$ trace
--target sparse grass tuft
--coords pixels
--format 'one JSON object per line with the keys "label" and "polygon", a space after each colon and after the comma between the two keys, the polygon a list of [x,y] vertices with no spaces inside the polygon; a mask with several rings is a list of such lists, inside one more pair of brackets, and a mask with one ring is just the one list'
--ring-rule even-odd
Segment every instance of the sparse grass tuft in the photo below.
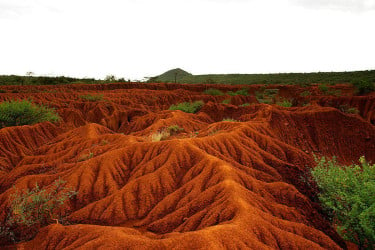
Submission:
{"label": "sparse grass tuft", "polygon": [[241,121],[230,118],[225,118],[221,121],[235,122],[239,122]]}
{"label": "sparse grass tuft", "polygon": [[165,140],[169,137],[170,137],[170,132],[167,130],[164,130],[156,132],[151,135],[151,141],[153,142],[157,142]]}
{"label": "sparse grass tuft", "polygon": [[81,155],[78,159],[78,162],[86,161],[87,160],[93,158],[94,155],[91,151],[90,153]]}

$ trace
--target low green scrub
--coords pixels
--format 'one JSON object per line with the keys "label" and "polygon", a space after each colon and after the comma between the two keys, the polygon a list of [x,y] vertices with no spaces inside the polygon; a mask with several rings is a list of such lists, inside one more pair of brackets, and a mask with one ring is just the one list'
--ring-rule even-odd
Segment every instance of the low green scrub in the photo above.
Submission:
{"label": "low green scrub", "polygon": [[300,96],[303,97],[311,96],[311,92],[309,91],[302,91],[304,92],[300,93]]}
{"label": "low green scrub", "polygon": [[205,94],[217,96],[223,95],[225,94],[221,91],[217,89],[211,88],[204,91]]}
{"label": "low green scrub", "polygon": [[168,131],[172,134],[175,134],[181,131],[183,131],[185,130],[177,125],[172,125],[168,127],[167,130]]}
{"label": "low green scrub", "polygon": [[193,102],[186,102],[173,105],[170,106],[169,110],[180,110],[187,113],[195,113],[199,111],[204,105],[204,102],[202,101],[197,101]]}
{"label": "low green scrub", "polygon": [[230,104],[231,103],[231,99],[226,99],[221,102],[224,104]]}
{"label": "low green scrub", "polygon": [[0,88],[0,93],[6,93],[8,91],[1,89]]}
{"label": "low green scrub", "polygon": [[291,101],[289,100],[285,100],[281,102],[277,102],[278,107],[279,106],[286,107],[292,107],[293,105]]}
{"label": "low green scrub", "polygon": [[353,86],[355,87],[356,91],[357,94],[362,95],[367,94],[371,92],[375,91],[375,83],[370,81],[363,80],[353,81]]}
{"label": "low green scrub", "polygon": [[[8,216],[1,226],[2,232],[0,241],[4,243],[18,242],[32,239],[37,233],[40,228],[49,224],[55,223],[64,222],[65,217],[60,210],[69,199],[78,194],[77,192],[69,188],[63,186],[66,182],[59,178],[59,179],[54,182],[50,188],[40,188],[37,183],[32,190],[19,190],[15,188],[15,192],[9,197],[10,207]],[[4,237],[10,237],[7,239]]]}
{"label": "low green scrub", "polygon": [[244,88],[242,89],[234,92],[232,91],[228,91],[227,94],[231,96],[241,95],[246,96],[250,95],[248,93],[248,89]]}
{"label": "low green scrub", "polygon": [[310,172],[319,189],[319,199],[326,210],[327,214],[331,217],[333,225],[335,225],[339,234],[346,240],[350,241],[358,245],[360,249],[372,249],[375,245],[375,164],[371,165],[362,157],[359,159],[360,165],[343,166],[337,163],[336,159],[328,160],[324,157],[320,159],[316,158],[317,166]]}
{"label": "low green scrub", "polygon": [[250,106],[250,103],[246,103],[239,105],[239,107],[245,107]]}
{"label": "low green scrub", "polygon": [[340,105],[338,109],[343,112],[345,113],[352,114],[358,114],[359,112],[359,110],[358,109],[354,107],[350,107],[350,106],[346,104],[344,105]]}
{"label": "low green scrub", "polygon": [[327,93],[329,89],[327,85],[325,84],[320,84],[318,87],[318,88],[323,94]]}
{"label": "low green scrub", "polygon": [[49,108],[44,106],[35,104],[28,100],[13,100],[11,101],[7,101],[0,103],[0,128],[12,126],[30,125],[45,121],[56,122],[60,120],[59,116],[54,109]]}
{"label": "low green scrub", "polygon": [[88,94],[86,95],[81,95],[80,98],[88,101],[99,101],[103,99],[103,94],[96,95],[92,95]]}

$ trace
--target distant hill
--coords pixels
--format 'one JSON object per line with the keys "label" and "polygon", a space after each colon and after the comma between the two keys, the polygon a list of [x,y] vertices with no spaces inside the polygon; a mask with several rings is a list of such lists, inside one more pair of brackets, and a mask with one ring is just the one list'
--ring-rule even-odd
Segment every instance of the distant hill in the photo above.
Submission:
{"label": "distant hill", "polygon": [[219,74],[197,75],[193,75],[181,69],[177,68],[166,72],[158,76],[152,77],[150,78],[149,82],[163,82],[192,83],[211,83],[234,84],[292,84],[315,83],[326,83],[330,84],[341,83],[348,83],[360,80],[365,80],[375,82],[375,70],[344,72],[327,72],[305,73],[287,73],[265,74]]}
{"label": "distant hill", "polygon": [[149,81],[152,82],[179,82],[183,79],[187,77],[193,76],[192,74],[183,70],[179,68],[177,68],[168,71],[160,75],[155,77],[151,77]]}

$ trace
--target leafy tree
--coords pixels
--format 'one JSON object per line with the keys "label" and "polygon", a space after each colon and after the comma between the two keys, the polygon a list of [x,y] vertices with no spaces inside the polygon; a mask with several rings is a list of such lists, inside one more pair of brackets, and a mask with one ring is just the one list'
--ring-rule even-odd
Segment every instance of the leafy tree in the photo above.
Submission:
{"label": "leafy tree", "polygon": [[320,191],[319,198],[323,206],[331,216],[334,224],[337,228],[338,233],[346,240],[356,243],[362,249],[372,249],[375,245],[375,165],[368,164],[363,156],[359,159],[360,165],[340,166],[337,162],[335,158],[328,160],[324,157],[320,159],[316,158],[317,166],[311,172],[313,178],[316,182]]}
{"label": "leafy tree", "polygon": [[39,105],[35,104],[28,100],[20,100],[22,101],[14,100],[11,101],[7,101],[0,103],[0,128],[5,127],[12,126],[29,125],[41,122],[48,121],[55,122],[61,119],[54,109]]}

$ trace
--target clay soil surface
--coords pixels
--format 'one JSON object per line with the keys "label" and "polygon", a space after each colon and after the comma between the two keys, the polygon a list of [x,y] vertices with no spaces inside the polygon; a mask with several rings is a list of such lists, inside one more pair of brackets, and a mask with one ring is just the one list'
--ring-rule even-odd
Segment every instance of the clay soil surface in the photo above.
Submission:
{"label": "clay soil surface", "polygon": [[[198,85],[125,83],[123,84],[54,86],[6,86],[7,93],[0,93],[0,101],[31,98],[36,102],[56,108],[63,120],[56,124],[46,122],[29,126],[11,127],[0,129],[0,222],[6,219],[14,186],[19,189],[33,188],[37,182],[41,188],[47,188],[60,177],[66,181],[65,186],[75,190],[79,193],[60,210],[66,217],[63,224],[54,222],[40,229],[34,239],[11,246],[27,249],[291,249],[345,249],[345,243],[335,232],[316,201],[316,189],[305,180],[306,173],[314,164],[313,154],[320,156],[337,156],[340,163],[350,164],[363,155],[369,160],[375,161],[375,96],[353,96],[353,89],[348,85],[338,85],[333,88],[341,91],[340,96],[323,95],[316,86],[305,88],[294,86],[267,86],[279,90],[278,99],[293,99],[294,107],[289,108],[259,103],[254,94],[261,86],[249,86],[250,96],[214,96],[203,94],[204,90],[214,86]],[[206,103],[197,114],[168,110],[171,104],[202,99]],[[181,129],[160,141],[153,141],[153,135],[177,124]],[[97,101],[86,101],[79,96],[88,94],[95,95],[102,94],[104,99]],[[245,86],[213,85],[224,92],[237,90]],[[356,107],[360,114],[342,113],[342,107]],[[311,96],[299,96],[305,90],[310,90]],[[230,105],[221,102],[230,98]],[[20,93],[11,93],[17,88]],[[223,121],[226,117],[234,120]]]}

